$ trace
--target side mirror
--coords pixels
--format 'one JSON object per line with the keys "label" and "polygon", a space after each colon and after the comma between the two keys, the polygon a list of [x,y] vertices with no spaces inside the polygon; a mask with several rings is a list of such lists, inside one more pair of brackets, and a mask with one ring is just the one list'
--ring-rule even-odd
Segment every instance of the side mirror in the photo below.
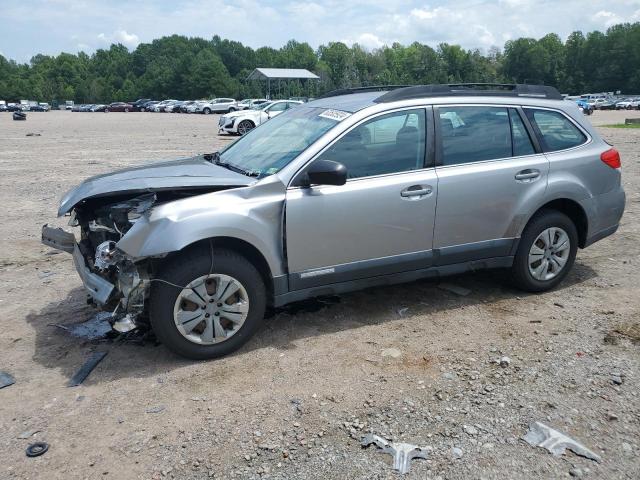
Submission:
{"label": "side mirror", "polygon": [[340,186],[345,184],[347,179],[347,169],[342,163],[329,160],[321,159],[314,162],[309,168],[302,183],[305,186],[310,186],[314,184],[321,185],[333,185]]}

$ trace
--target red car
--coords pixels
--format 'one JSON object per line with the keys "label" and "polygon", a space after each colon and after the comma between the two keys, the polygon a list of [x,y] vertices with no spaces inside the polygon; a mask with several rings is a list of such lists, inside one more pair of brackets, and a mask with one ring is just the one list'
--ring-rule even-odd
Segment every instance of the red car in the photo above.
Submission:
{"label": "red car", "polygon": [[122,102],[114,102],[110,104],[109,104],[106,110],[106,111],[113,112],[126,112],[133,111],[134,109],[132,105],[128,103]]}

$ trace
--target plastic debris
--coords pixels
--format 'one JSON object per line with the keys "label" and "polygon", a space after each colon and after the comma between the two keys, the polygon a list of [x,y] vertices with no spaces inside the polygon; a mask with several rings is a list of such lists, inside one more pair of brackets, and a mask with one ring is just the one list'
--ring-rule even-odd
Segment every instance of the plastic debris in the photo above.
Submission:
{"label": "plastic debris", "polygon": [[107,352],[94,352],[74,375],[69,382],[68,386],[71,387],[80,385],[88,376],[91,372],[102,360],[107,354]]}
{"label": "plastic debris", "polygon": [[8,373],[3,371],[0,371],[0,388],[9,387],[7,386],[13,385],[15,382],[15,378]]}
{"label": "plastic debris", "polygon": [[40,456],[47,452],[49,448],[48,444],[44,442],[37,442],[28,446],[25,453],[26,453],[27,457],[35,457]]}
{"label": "plastic debris", "polygon": [[367,434],[362,438],[361,443],[363,448],[373,444],[380,448],[382,453],[386,453],[392,455],[394,459],[393,465],[393,469],[398,471],[402,474],[408,473],[410,468],[410,463],[412,459],[417,458],[426,459],[428,450],[424,448],[415,445],[404,443],[397,443],[389,442],[380,436],[373,434]]}
{"label": "plastic debris", "polygon": [[551,428],[539,422],[535,422],[529,425],[529,430],[523,438],[526,442],[533,446],[543,447],[556,456],[564,455],[566,448],[572,451],[576,454],[593,460],[597,462],[601,462],[601,457],[578,442],[562,433]]}
{"label": "plastic debris", "polygon": [[146,410],[146,414],[147,413],[153,414],[160,413],[165,410],[165,406],[155,406],[157,407],[153,407]]}

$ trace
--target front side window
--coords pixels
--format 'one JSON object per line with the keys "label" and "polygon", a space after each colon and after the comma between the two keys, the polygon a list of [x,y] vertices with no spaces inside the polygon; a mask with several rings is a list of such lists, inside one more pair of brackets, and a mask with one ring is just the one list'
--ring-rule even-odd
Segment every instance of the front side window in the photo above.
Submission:
{"label": "front side window", "polygon": [[511,125],[508,109],[504,107],[474,106],[439,107],[437,117],[440,124],[440,130],[442,146],[442,165],[453,165],[512,157]]}
{"label": "front side window", "polygon": [[547,110],[542,110],[526,108],[525,110],[526,114],[540,138],[544,152],[552,152],[572,148],[581,145],[587,141],[587,137],[564,115],[559,112]]}
{"label": "front side window", "polygon": [[386,114],[375,118],[355,127],[323,153],[320,158],[335,161],[343,164],[347,169],[348,178],[355,178],[416,170],[424,167],[425,153],[425,111],[421,109],[414,109]]}
{"label": "front side window", "polygon": [[267,110],[271,112],[282,111],[286,110],[287,108],[287,104],[284,102],[280,103],[277,103],[268,108]]}

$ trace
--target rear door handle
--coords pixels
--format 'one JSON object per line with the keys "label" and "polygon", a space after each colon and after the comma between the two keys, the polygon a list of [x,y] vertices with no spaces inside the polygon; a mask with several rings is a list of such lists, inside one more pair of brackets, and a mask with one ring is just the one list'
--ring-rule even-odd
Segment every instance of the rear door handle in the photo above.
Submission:
{"label": "rear door handle", "polygon": [[428,195],[432,193],[432,186],[415,185],[407,188],[401,191],[400,195],[405,198],[412,197],[416,197]]}
{"label": "rear door handle", "polygon": [[515,175],[515,179],[521,181],[532,181],[539,177],[540,175],[540,171],[536,169],[527,169],[519,172]]}

